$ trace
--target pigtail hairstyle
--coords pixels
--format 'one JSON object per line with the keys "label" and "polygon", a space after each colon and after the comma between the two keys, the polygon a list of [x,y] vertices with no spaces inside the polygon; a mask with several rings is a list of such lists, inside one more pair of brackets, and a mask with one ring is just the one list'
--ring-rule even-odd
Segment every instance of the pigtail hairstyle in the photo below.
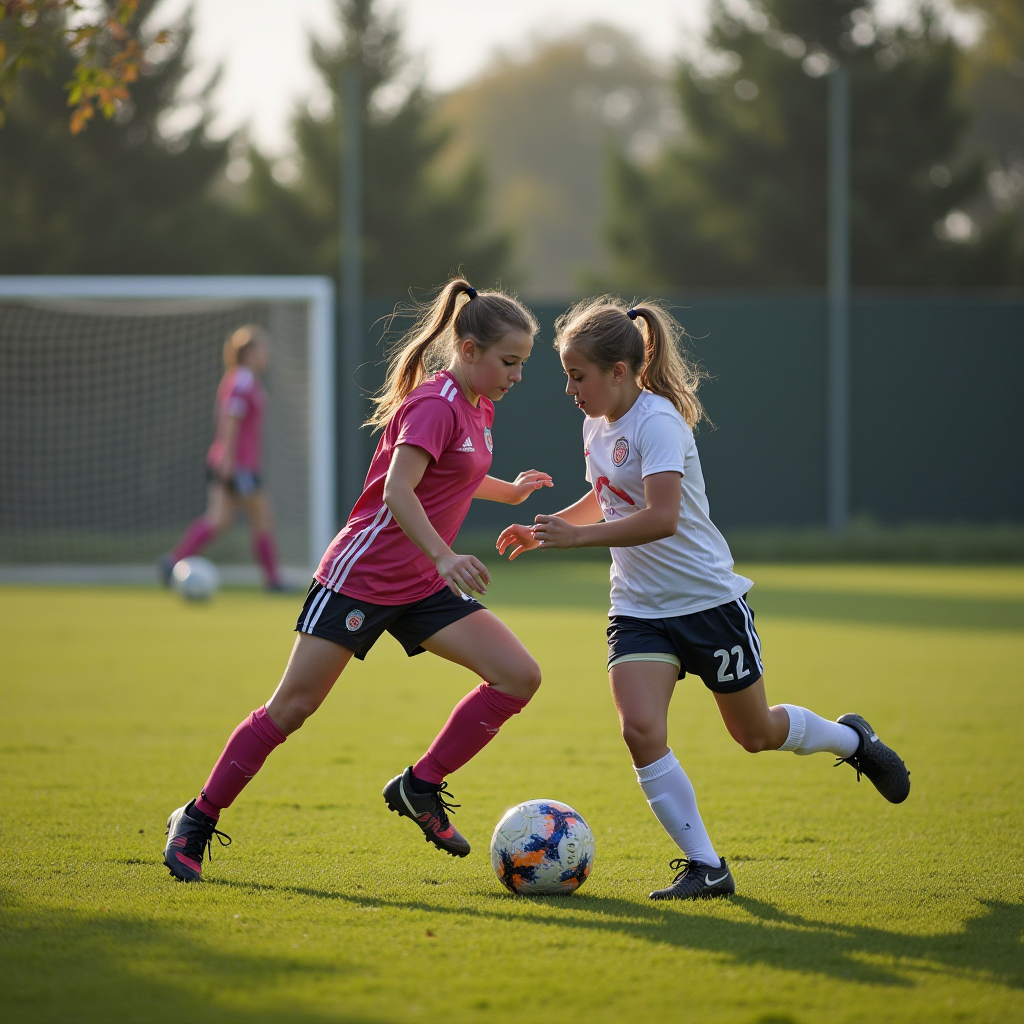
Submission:
{"label": "pigtail hairstyle", "polygon": [[708,375],[680,348],[685,329],[658,303],[650,299],[629,308],[619,299],[608,295],[581,302],[557,319],[555,347],[561,352],[571,347],[578,349],[605,373],[619,362],[625,362],[634,372],[641,387],[669,400],[691,428],[707,417],[696,393],[700,383]]}
{"label": "pigtail hairstyle", "polygon": [[379,429],[385,427],[406,397],[432,374],[443,368],[450,359],[458,342],[471,337],[481,349],[486,349],[513,330],[521,330],[533,336],[539,328],[532,314],[515,299],[499,291],[478,291],[462,278],[455,278],[444,286],[433,302],[421,308],[418,322],[394,347],[389,356],[389,367],[384,385],[373,399],[374,410],[364,425]]}
{"label": "pigtail hairstyle", "polygon": [[260,344],[269,345],[270,339],[268,334],[260,325],[248,324],[238,328],[229,335],[225,342],[223,349],[223,360],[226,370],[231,370],[242,364],[254,347]]}

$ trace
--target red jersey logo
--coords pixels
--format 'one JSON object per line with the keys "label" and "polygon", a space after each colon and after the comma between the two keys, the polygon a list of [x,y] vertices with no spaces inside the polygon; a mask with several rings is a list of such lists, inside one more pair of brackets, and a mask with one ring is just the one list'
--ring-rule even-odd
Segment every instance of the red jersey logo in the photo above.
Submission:
{"label": "red jersey logo", "polygon": [[625,437],[621,437],[616,440],[613,450],[612,461],[616,467],[620,467],[627,460],[629,453],[629,445],[628,441]]}
{"label": "red jersey logo", "polygon": [[600,500],[602,488],[607,487],[611,492],[630,505],[635,506],[635,502],[625,491],[618,488],[611,484],[609,478],[601,475],[597,480],[596,485],[596,494]]}

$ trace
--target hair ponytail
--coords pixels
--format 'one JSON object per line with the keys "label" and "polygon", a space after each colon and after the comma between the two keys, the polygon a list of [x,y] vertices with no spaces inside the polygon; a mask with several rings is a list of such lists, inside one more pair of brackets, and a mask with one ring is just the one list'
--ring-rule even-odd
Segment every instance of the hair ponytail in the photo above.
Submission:
{"label": "hair ponytail", "polygon": [[660,306],[650,303],[632,307],[637,318],[644,321],[644,363],[638,375],[640,386],[671,401],[691,428],[707,417],[696,393],[700,383],[708,374],[686,358],[680,349],[680,341],[685,335],[684,329]]}
{"label": "hair ponytail", "polygon": [[456,341],[469,336],[484,350],[512,330],[522,330],[532,336],[539,329],[533,315],[515,299],[498,291],[478,291],[463,278],[455,278],[444,286],[433,302],[421,308],[419,321],[394,347],[389,356],[389,367],[383,387],[373,399],[374,410],[364,424],[375,429],[385,427],[406,397],[430,375],[443,367],[452,354]]}
{"label": "hair ponytail", "polygon": [[226,370],[231,370],[242,364],[255,347],[261,344],[269,346],[270,338],[268,334],[261,326],[254,324],[247,324],[238,328],[229,335],[225,342],[223,349],[223,360]]}
{"label": "hair ponytail", "polygon": [[659,303],[650,300],[628,307],[617,298],[603,296],[579,303],[556,321],[556,348],[561,352],[570,347],[579,348],[588,359],[604,371],[610,370],[617,362],[624,362],[633,370],[641,387],[669,400],[692,428],[707,417],[696,393],[700,383],[708,375],[680,349],[685,330]]}

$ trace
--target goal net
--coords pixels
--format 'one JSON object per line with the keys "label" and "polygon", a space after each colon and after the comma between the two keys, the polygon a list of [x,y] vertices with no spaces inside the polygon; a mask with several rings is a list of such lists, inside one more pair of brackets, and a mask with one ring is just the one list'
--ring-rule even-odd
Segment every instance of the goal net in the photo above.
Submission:
{"label": "goal net", "polygon": [[[333,317],[333,286],[327,278],[0,278],[0,566],[150,565],[171,546],[206,505],[205,455],[214,435],[213,399],[223,370],[222,347],[229,333],[246,322],[265,326],[272,339],[272,357],[264,379],[268,400],[263,443],[263,478],[270,498],[283,565],[306,569],[316,564],[335,528]],[[246,534],[237,527],[211,546],[210,555],[220,563],[250,562]]]}

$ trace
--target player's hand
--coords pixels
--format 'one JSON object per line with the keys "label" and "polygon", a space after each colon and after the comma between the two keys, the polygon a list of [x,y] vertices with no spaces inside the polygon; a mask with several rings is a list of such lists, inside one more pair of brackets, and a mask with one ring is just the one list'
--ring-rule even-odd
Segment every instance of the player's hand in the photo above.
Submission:
{"label": "player's hand", "polygon": [[460,555],[450,552],[437,559],[436,565],[438,573],[446,582],[453,593],[459,597],[465,592],[474,592],[483,596],[490,581],[489,572],[480,560],[470,555]]}
{"label": "player's hand", "polygon": [[513,560],[524,552],[538,548],[539,544],[535,537],[533,527],[515,524],[506,528],[500,535],[496,543],[496,548],[501,556],[511,547],[512,549],[509,555],[509,561]]}
{"label": "player's hand", "polygon": [[534,492],[543,487],[553,487],[553,482],[549,474],[533,469],[520,473],[512,484],[513,491],[508,503],[517,505],[523,502]]}
{"label": "player's hand", "polygon": [[557,516],[545,515],[536,515],[533,532],[539,546],[545,549],[558,549],[571,548],[577,546],[578,527]]}
{"label": "player's hand", "polygon": [[229,460],[224,460],[215,468],[215,475],[220,483],[229,488],[232,486],[234,469],[233,465]]}

